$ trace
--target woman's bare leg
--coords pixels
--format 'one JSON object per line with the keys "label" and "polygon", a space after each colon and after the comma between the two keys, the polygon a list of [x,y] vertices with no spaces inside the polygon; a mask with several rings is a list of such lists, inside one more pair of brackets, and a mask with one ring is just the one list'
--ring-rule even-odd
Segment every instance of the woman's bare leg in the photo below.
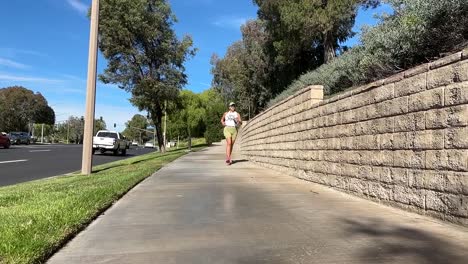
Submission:
{"label": "woman's bare leg", "polygon": [[231,155],[232,151],[232,138],[226,138],[226,160],[230,160]]}
{"label": "woman's bare leg", "polygon": [[229,159],[232,160],[231,158],[234,144],[236,142],[233,140],[231,140],[231,144],[229,156]]}

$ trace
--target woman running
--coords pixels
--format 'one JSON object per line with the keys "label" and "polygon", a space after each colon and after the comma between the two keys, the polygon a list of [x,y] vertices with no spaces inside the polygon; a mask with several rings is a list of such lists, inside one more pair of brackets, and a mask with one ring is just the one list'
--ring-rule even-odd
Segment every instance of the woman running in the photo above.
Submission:
{"label": "woman running", "polygon": [[237,136],[238,128],[242,123],[240,115],[235,111],[235,103],[231,102],[229,105],[229,111],[225,113],[221,119],[221,122],[224,127],[224,135],[226,139],[226,165],[232,165],[231,153],[232,155],[233,146]]}

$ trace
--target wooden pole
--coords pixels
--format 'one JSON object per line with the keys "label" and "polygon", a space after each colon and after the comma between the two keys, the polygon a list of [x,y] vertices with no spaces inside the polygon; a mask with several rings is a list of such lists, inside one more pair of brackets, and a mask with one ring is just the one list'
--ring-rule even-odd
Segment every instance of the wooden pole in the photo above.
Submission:
{"label": "wooden pole", "polygon": [[97,62],[98,42],[99,7],[99,0],[92,0],[91,19],[89,49],[88,68],[87,85],[86,108],[85,116],[84,139],[83,143],[82,168],[81,172],[85,175],[90,175],[92,172],[92,152],[94,120],[95,111],[96,89]]}

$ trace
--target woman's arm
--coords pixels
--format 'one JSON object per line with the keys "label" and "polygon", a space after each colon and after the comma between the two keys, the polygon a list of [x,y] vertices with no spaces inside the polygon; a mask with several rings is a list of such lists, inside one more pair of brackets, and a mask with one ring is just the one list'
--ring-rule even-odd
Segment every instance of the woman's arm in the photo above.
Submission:
{"label": "woman's arm", "polygon": [[237,122],[239,126],[242,125],[242,122],[240,114],[237,114]]}
{"label": "woman's arm", "polygon": [[221,122],[223,126],[227,126],[225,124],[225,117],[226,113],[224,113],[221,119]]}

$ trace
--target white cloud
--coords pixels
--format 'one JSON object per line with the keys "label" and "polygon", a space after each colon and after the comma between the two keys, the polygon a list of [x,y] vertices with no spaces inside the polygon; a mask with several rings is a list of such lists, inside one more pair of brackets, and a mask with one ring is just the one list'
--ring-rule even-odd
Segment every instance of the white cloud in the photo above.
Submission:
{"label": "white cloud", "polygon": [[3,58],[0,57],[0,66],[5,66],[11,68],[22,69],[26,69],[31,67],[29,66],[21,63],[15,62],[15,61]]}
{"label": "white cloud", "polygon": [[16,57],[19,55],[30,55],[40,57],[49,57],[45,54],[37,51],[31,50],[27,50],[12,48],[1,48],[0,46],[0,54],[1,54],[6,57]]}
{"label": "white cloud", "polygon": [[227,17],[222,17],[213,22],[213,25],[217,26],[217,27],[233,29],[240,29],[241,25],[245,24],[247,22],[248,18],[244,17],[234,17],[231,16]]}
{"label": "white cloud", "polygon": [[79,0],[67,0],[67,1],[71,7],[82,14],[87,14],[89,8],[88,5],[87,5],[83,3]]}
{"label": "white cloud", "polygon": [[4,81],[23,82],[28,82],[47,83],[56,83],[64,81],[62,80],[54,79],[37,77],[25,76],[21,76],[5,74],[0,74],[0,81]]}
{"label": "white cloud", "polygon": [[73,81],[86,82],[86,79],[83,78],[78,76],[67,74],[62,74],[63,77],[69,80]]}
{"label": "white cloud", "polygon": [[62,91],[64,93],[80,94],[81,94],[85,95],[86,94],[86,90],[82,89],[67,88],[59,90]]}
{"label": "white cloud", "polygon": [[200,81],[200,85],[204,86],[206,88],[211,88],[212,86],[212,85],[207,83],[201,82]]}

